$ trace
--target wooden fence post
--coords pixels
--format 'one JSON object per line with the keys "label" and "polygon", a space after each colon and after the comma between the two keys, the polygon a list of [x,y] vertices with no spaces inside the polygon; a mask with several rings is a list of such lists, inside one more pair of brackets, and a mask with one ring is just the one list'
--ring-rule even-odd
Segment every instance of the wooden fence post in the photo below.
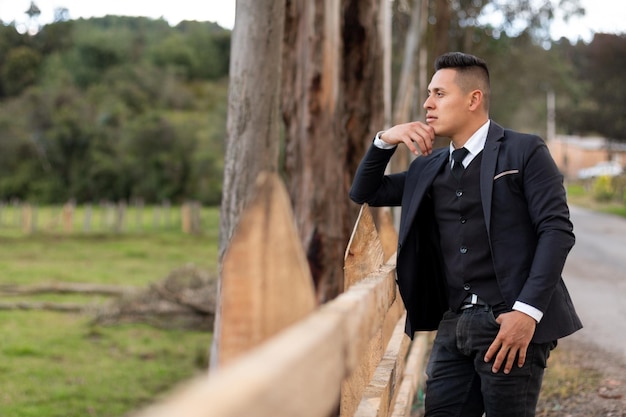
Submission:
{"label": "wooden fence post", "polygon": [[222,274],[220,336],[218,347],[219,366],[229,362],[288,326],[303,318],[314,310],[316,304],[313,283],[306,257],[298,236],[288,195],[278,175],[274,173],[260,173],[257,182],[257,192],[244,212],[224,257]]}
{"label": "wooden fence post", "polygon": [[192,233],[191,232],[192,225],[191,216],[191,208],[190,203],[184,203],[181,207],[181,224],[182,232],[186,234]]}
{"label": "wooden fence post", "polygon": [[143,214],[144,206],[145,204],[143,199],[141,198],[137,198],[134,203],[134,205],[136,209],[136,225],[135,230],[142,231],[143,229]]}
{"label": "wooden fence post", "polygon": [[120,233],[124,231],[125,224],[126,206],[126,201],[119,201],[116,207],[116,214],[115,219],[114,230],[116,233]]}
{"label": "wooden fence post", "polygon": [[[377,224],[378,235],[380,240],[384,255],[385,261],[395,263],[395,255],[397,250],[398,240],[398,234],[393,221],[391,208],[387,207],[382,207],[378,209]],[[393,255],[394,259],[390,260]]]}
{"label": "wooden fence post", "polygon": [[364,204],[361,208],[344,256],[344,291],[370,273],[378,269],[384,262],[384,253],[374,222],[371,212],[368,205]]}
{"label": "wooden fence post", "polygon": [[163,214],[164,220],[164,224],[166,229],[169,229],[172,225],[171,212],[172,212],[171,208],[171,204],[170,200],[166,200],[162,202],[162,204],[164,215]]}
{"label": "wooden fence post", "polygon": [[73,229],[74,204],[71,202],[67,202],[63,207],[62,213],[63,223],[63,229],[65,233],[72,233]]}
{"label": "wooden fence post", "polygon": [[92,209],[92,205],[89,203],[85,205],[84,212],[83,232],[88,233],[91,231]]}
{"label": "wooden fence post", "polygon": [[34,213],[33,209],[31,205],[26,202],[22,207],[22,231],[27,234],[32,234],[35,228],[34,219]]}

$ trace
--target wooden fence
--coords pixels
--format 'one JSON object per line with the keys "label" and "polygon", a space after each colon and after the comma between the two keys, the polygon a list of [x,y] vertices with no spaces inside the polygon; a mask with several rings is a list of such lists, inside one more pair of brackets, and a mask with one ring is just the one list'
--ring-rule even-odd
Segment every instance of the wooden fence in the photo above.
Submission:
{"label": "wooden fence", "polygon": [[118,233],[133,231],[181,230],[185,233],[192,234],[201,233],[201,205],[197,202],[188,202],[180,206],[180,210],[168,202],[148,207],[138,201],[132,204],[105,202],[98,204],[86,204],[78,206],[71,201],[61,206],[40,208],[34,205],[17,201],[13,201],[9,203],[0,202],[0,230],[15,230],[27,234],[43,232],[66,233],[80,232],[85,233]]}
{"label": "wooden fence", "polygon": [[388,215],[382,215],[377,231],[370,209],[363,205],[345,256],[345,292],[325,305],[316,306],[312,281],[304,253],[297,236],[287,194],[279,178],[272,174],[264,174],[259,178],[258,193],[244,213],[224,260],[222,276],[222,320],[219,368],[204,376],[186,383],[160,401],[137,413],[136,417],[250,417],[409,416],[422,374],[423,360],[429,345],[430,334],[418,334],[413,342],[403,333],[405,313],[395,283],[395,250],[397,239]]}

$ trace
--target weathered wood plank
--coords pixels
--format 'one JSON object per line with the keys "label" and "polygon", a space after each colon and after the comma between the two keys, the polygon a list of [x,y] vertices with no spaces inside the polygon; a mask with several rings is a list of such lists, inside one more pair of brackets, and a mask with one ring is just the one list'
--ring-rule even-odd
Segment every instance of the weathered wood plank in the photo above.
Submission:
{"label": "weathered wood plank", "polygon": [[347,291],[328,303],[323,305],[319,310],[322,314],[326,313],[342,315],[344,331],[349,337],[350,343],[345,346],[349,372],[353,372],[359,364],[360,359],[370,345],[370,340],[375,337],[382,327],[386,313],[395,299],[395,265],[383,265],[379,271],[374,272],[355,284]]}
{"label": "weathered wood plank", "polygon": [[361,356],[358,367],[342,382],[341,389],[340,416],[344,417],[353,416],[360,402],[366,387],[373,376],[375,370],[382,358],[384,347],[381,328],[374,337],[370,339],[368,346]]}
{"label": "weathered wood plank", "polygon": [[415,335],[408,355],[403,377],[393,409],[391,417],[410,417],[413,405],[420,381],[424,374],[425,359],[429,348],[431,332],[422,332]]}
{"label": "weathered wood plank", "polygon": [[396,286],[395,298],[386,315],[385,320],[383,324],[383,338],[384,342],[383,346],[386,347],[394,332],[398,321],[405,312],[404,304],[403,303],[399,291]]}
{"label": "weathered wood plank", "polygon": [[390,207],[381,207],[378,211],[377,222],[378,226],[377,227],[378,234],[384,254],[384,258],[386,262],[395,264],[395,258],[398,242],[398,234],[393,222],[392,213]]}
{"label": "weathered wood plank", "polygon": [[376,228],[369,206],[363,203],[358,217],[347,247],[344,258],[344,290],[379,268],[384,262],[385,255]]}
{"label": "weathered wood plank", "polygon": [[342,416],[352,416],[357,408],[362,395],[374,372],[382,356],[389,337],[384,331],[389,310],[394,303],[396,294],[395,273],[395,266],[386,264],[375,274],[386,273],[385,279],[377,281],[368,278],[355,284],[345,293],[339,297],[347,300],[354,299],[360,292],[365,291],[368,283],[376,283],[376,291],[370,289],[370,294],[360,298],[370,300],[366,303],[362,301],[352,304],[349,310],[345,310],[346,321],[351,323],[346,331],[353,332],[352,339],[355,343],[349,347],[353,353],[350,356],[355,366],[342,385],[340,410]]}
{"label": "weathered wood plank", "polygon": [[207,378],[200,378],[184,386],[163,402],[141,412],[136,417],[283,417],[325,417],[338,407],[340,382],[345,375],[345,361],[342,346],[348,342],[342,330],[341,317],[337,315],[314,314],[287,329],[231,363],[219,368]]}
{"label": "weathered wood plank", "polygon": [[361,401],[354,417],[381,417],[389,415],[402,377],[406,356],[410,343],[409,339],[404,332],[404,322],[405,318],[404,315],[398,321],[391,339],[383,357],[375,371],[370,383],[366,388]]}
{"label": "weathered wood plank", "polygon": [[175,416],[200,417],[325,417],[338,408],[340,386],[345,377],[356,368],[358,358],[363,354],[374,334],[381,328],[385,313],[393,302],[395,288],[394,267],[387,265],[354,285],[349,290],[318,309],[302,320],[284,330],[265,342],[204,378],[196,380],[177,391],[160,403],[144,410],[136,417],[170,417]]}
{"label": "weathered wood plank", "polygon": [[219,360],[222,365],[254,347],[286,327],[298,321],[314,310],[316,304],[313,283],[305,254],[296,231],[288,195],[280,178],[274,173],[261,173],[257,183],[257,193],[244,212],[224,258],[222,276],[220,322]]}

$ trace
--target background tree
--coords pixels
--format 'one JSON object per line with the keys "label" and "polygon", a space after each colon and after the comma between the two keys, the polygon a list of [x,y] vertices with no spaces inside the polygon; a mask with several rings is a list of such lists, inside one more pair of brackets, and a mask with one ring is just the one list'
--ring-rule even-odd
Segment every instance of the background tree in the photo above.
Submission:
{"label": "background tree", "polygon": [[36,83],[40,64],[42,59],[38,51],[28,46],[21,46],[11,49],[6,55],[1,74],[1,81],[7,95],[17,95],[27,87]]}
{"label": "background tree", "polygon": [[[236,6],[236,20],[232,38],[232,49],[230,67],[230,80],[228,106],[226,154],[224,160],[224,186],[220,214],[219,254],[220,264],[246,203],[253,194],[257,177],[261,171],[277,171],[279,151],[279,107],[281,87],[281,72],[280,61],[282,52],[283,23],[285,6],[282,1],[266,0],[238,0]],[[220,313],[218,296],[211,354],[211,362],[214,367],[219,363]],[[218,282],[218,295],[220,286]]]}
{"label": "background tree", "polygon": [[[148,204],[167,199],[175,203],[190,199],[201,199],[203,203],[218,204],[221,198],[228,75],[230,32],[213,23],[185,22],[171,28],[163,19],[111,17],[65,21],[61,12],[58,21],[44,26],[35,34],[18,32],[13,25],[0,25],[0,150],[6,158],[0,166],[0,200],[18,198],[41,204],[60,203],[71,197],[79,203],[103,200],[124,200],[141,197]],[[188,59],[181,64],[180,55],[163,53],[155,60],[155,48],[170,37],[181,40]],[[136,174],[138,165],[145,169],[146,176]]]}
{"label": "background tree", "polygon": [[285,159],[284,170],[301,240],[306,251],[320,301],[331,299],[343,290],[342,270],[344,250],[356,215],[356,207],[348,201],[348,188],[369,137],[383,125],[382,86],[382,53],[379,22],[380,0],[330,2],[319,0],[295,0],[287,2],[284,45],[282,112],[285,125]]}
{"label": "background tree", "polygon": [[[626,64],[626,35],[596,34],[589,46],[580,44],[571,52],[575,54],[579,78],[586,81],[585,96],[580,97],[574,110],[568,114],[570,122],[571,129],[579,133],[598,134],[615,141],[626,141],[626,117],[623,110],[626,106],[626,96],[624,92],[624,73],[623,69]],[[600,82],[592,82],[592,80],[603,80]]]}

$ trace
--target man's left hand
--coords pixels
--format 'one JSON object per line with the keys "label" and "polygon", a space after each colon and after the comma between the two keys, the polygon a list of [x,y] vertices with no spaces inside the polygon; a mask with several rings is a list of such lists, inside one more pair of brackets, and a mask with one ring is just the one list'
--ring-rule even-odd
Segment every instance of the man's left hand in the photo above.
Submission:
{"label": "man's left hand", "polygon": [[485,362],[490,362],[495,357],[492,369],[492,373],[498,373],[504,363],[504,373],[509,374],[517,358],[517,363],[518,367],[522,367],[525,363],[527,350],[533,335],[536,327],[536,320],[524,313],[519,311],[513,311],[500,314],[496,320],[500,325],[500,329],[495,339],[487,351],[484,358]]}

